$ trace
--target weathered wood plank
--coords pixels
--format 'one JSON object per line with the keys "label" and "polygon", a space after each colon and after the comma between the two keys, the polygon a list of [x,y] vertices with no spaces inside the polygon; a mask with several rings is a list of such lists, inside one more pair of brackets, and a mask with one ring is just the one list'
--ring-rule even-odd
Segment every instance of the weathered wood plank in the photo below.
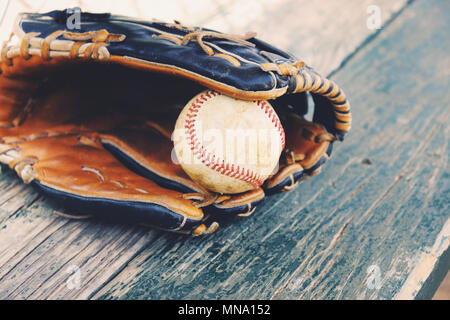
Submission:
{"label": "weathered wood plank", "polygon": [[[164,235],[132,261],[120,274],[97,294],[95,298],[147,298],[170,299],[227,298],[326,299],[390,299],[409,291],[408,299],[416,297],[431,275],[432,266],[422,269],[424,253],[435,254],[435,263],[448,251],[449,191],[450,184],[448,168],[449,112],[448,80],[449,76],[448,36],[450,7],[443,1],[416,1],[410,8],[365,49],[361,50],[336,77],[348,91],[354,106],[355,126],[347,141],[336,149],[334,156],[321,175],[306,182],[295,192],[273,197],[250,219],[226,228],[206,239],[189,239]],[[415,277],[416,268],[420,269],[421,277]],[[177,251],[175,256],[166,247]]]}

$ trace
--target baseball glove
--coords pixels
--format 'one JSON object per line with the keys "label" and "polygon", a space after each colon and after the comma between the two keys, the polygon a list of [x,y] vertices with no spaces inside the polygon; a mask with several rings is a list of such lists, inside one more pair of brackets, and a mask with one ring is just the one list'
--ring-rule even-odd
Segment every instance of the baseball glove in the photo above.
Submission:
{"label": "baseball glove", "polygon": [[[20,178],[63,206],[65,215],[72,217],[91,215],[197,235],[212,233],[218,228],[218,217],[233,215],[247,216],[254,212],[257,204],[268,194],[291,190],[304,178],[315,175],[331,154],[333,141],[341,141],[350,128],[351,117],[349,104],[343,91],[333,82],[321,76],[303,62],[249,34],[242,36],[229,35],[206,29],[184,26],[177,22],[144,21],[118,15],[82,13],[80,29],[67,30],[68,10],[42,14],[26,13],[20,15],[13,33],[1,50],[0,97],[0,161],[16,171]],[[258,101],[268,100],[276,110],[285,132],[285,148],[279,160],[279,170],[268,178],[261,187],[241,194],[216,194],[193,182],[172,159],[173,147],[171,137],[177,117],[188,100],[207,89],[238,99]],[[307,93],[313,97],[314,109],[312,122],[305,119],[308,110]]]}

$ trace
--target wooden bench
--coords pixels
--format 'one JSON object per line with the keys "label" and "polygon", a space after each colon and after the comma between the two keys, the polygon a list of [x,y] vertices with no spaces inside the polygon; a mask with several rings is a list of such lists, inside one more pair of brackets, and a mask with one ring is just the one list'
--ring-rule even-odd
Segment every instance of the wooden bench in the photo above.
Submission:
{"label": "wooden bench", "polygon": [[[105,224],[97,221],[75,221],[55,216],[51,204],[29,187],[21,183],[13,172],[4,167],[0,176],[0,299],[412,299],[431,298],[450,266],[449,146],[450,136],[449,53],[450,7],[446,0],[321,1],[317,0],[244,1],[178,1],[163,7],[155,1],[128,1],[126,7],[101,8],[96,1],[83,1],[83,10],[110,11],[146,18],[176,19],[188,24],[198,24],[232,33],[259,32],[259,37],[293,53],[305,60],[323,74],[329,74],[344,88],[353,106],[354,126],[345,142],[336,146],[332,157],[318,176],[304,182],[295,191],[269,197],[251,217],[237,219],[221,227],[212,236],[195,238],[137,227]],[[0,29],[1,38],[6,39],[16,12],[53,9],[56,1],[22,1],[9,1]],[[76,6],[79,1],[57,1],[59,8]],[[381,28],[376,30],[377,7],[381,14]]]}

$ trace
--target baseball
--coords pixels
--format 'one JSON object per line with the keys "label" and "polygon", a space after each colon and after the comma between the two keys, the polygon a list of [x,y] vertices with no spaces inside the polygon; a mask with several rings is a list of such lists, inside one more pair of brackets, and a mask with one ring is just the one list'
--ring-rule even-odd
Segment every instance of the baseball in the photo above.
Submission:
{"label": "baseball", "polygon": [[285,137],[283,128],[275,111],[267,101],[243,101],[209,90],[201,93],[191,99],[183,109],[177,120],[173,136],[174,147],[177,160],[187,174],[194,181],[209,190],[218,193],[233,194],[240,193],[258,188],[278,167],[279,158],[285,143]]}

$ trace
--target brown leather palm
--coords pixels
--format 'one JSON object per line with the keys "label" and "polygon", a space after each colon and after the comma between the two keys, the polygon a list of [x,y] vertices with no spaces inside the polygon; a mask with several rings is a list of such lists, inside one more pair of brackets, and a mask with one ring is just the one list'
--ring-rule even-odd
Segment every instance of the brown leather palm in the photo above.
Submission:
{"label": "brown leather palm", "polygon": [[[71,77],[66,80],[59,74],[53,78],[42,83],[33,82],[33,77],[1,81],[1,124],[0,133],[2,155],[13,155],[13,159],[5,162],[27,181],[37,180],[44,185],[62,191],[84,197],[98,197],[110,199],[157,203],[190,218],[201,220],[203,216],[202,210],[195,206],[195,202],[183,198],[182,193],[158,186],[155,182],[144,178],[128,169],[103,147],[101,132],[112,132],[118,128],[122,128],[120,133],[105,135],[109,140],[119,141],[122,134],[124,140],[132,138],[140,147],[147,146],[146,160],[165,170],[187,181],[184,173],[169,162],[170,152],[163,158],[162,147],[169,149],[170,145],[165,137],[151,130],[128,132],[123,128],[145,127],[145,119],[136,114],[122,112],[121,107],[124,101],[108,94],[104,91],[119,89],[103,86],[91,86],[84,82],[84,78]],[[31,162],[34,173],[22,173],[23,165]],[[160,150],[153,155],[148,149]]]}

